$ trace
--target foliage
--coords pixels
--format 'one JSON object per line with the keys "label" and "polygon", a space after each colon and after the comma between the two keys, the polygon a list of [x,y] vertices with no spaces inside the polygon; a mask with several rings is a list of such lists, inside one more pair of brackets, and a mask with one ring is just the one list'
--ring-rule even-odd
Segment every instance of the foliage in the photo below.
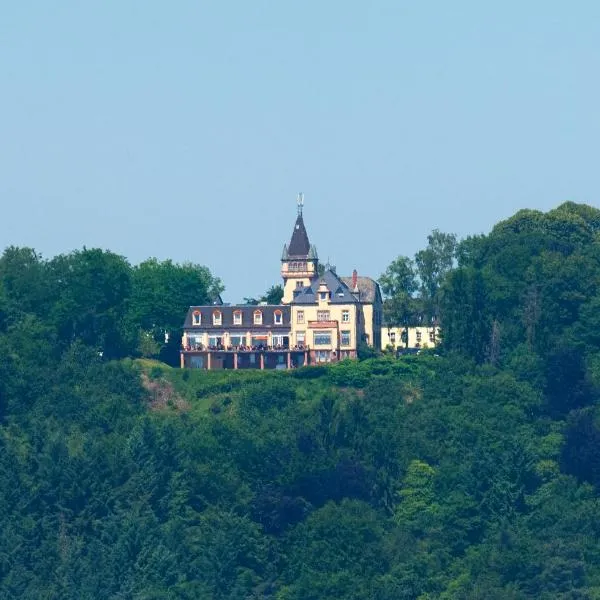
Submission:
{"label": "foliage", "polygon": [[426,323],[439,321],[442,285],[455,265],[455,259],[457,252],[457,235],[444,233],[436,229],[428,236],[428,244],[426,248],[416,253],[414,259],[404,256],[397,257],[380,277],[379,281],[384,297],[384,311],[386,323],[395,326],[422,323],[424,318]]}
{"label": "foliage", "polygon": [[420,296],[422,300],[423,311],[428,320],[439,315],[440,289],[443,282],[448,273],[453,269],[457,245],[456,235],[444,233],[436,229],[428,236],[428,246],[415,254],[415,261],[420,283]]}
{"label": "foliage", "polygon": [[280,304],[283,297],[284,292],[283,287],[279,284],[270,287],[260,298],[248,297],[244,297],[244,303],[248,305],[257,305],[262,302],[264,302],[270,305],[275,305]]}
{"label": "foliage", "polygon": [[[141,274],[114,253],[88,249],[46,261],[30,249],[8,248],[0,260],[0,598],[92,599],[97,598],[198,599],[373,599],[538,598],[545,600],[599,597],[600,589],[600,416],[598,407],[600,340],[594,324],[599,303],[597,236],[600,229],[599,211],[570,203],[546,214],[525,210],[495,227],[492,233],[460,243],[457,266],[446,273],[440,285],[444,352],[394,358],[390,356],[298,369],[287,372],[179,370],[150,359],[119,358],[137,355],[140,331],[177,326],[181,306],[172,298],[159,304],[154,317],[136,287],[151,294],[168,280],[183,290],[203,271],[153,261]],[[207,272],[198,294],[207,298],[216,284]]]}
{"label": "foliage", "polygon": [[284,294],[284,291],[282,285],[278,284],[270,287],[261,298],[261,301],[265,302],[270,305],[275,305],[280,304]]}
{"label": "foliage", "polygon": [[403,256],[398,256],[389,266],[379,280],[385,298],[384,305],[384,314],[387,323],[394,325],[406,324],[415,311],[414,294],[418,287],[414,262],[410,258]]}
{"label": "foliage", "polygon": [[[8,247],[0,258],[0,326],[11,322],[17,327],[33,317],[39,318],[49,330],[57,353],[63,351],[75,342],[81,342],[101,353],[106,359],[137,355],[167,358],[175,364],[179,347],[180,329],[190,304],[206,303],[224,289],[219,279],[214,277],[206,267],[190,264],[178,265],[169,260],[161,262],[153,258],[133,267],[122,257],[109,251],[86,248],[45,260],[32,249]],[[165,344],[165,337],[169,337],[171,345]],[[171,346],[175,344],[175,358]]]}

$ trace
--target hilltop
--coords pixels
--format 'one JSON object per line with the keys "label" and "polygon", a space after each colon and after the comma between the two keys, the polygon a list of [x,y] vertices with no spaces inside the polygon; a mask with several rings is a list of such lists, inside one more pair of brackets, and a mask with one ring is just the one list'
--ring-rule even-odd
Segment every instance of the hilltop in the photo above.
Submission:
{"label": "hilltop", "polygon": [[[548,213],[521,211],[486,234],[461,241],[456,263],[441,282],[438,297],[444,338],[440,349],[398,359],[386,356],[286,371],[207,372],[172,368],[163,362],[139,359],[140,325],[132,310],[131,291],[118,295],[115,280],[131,286],[131,273],[109,254],[86,250],[62,261],[75,261],[68,267],[21,249],[8,249],[0,260],[0,596],[6,598],[275,599],[280,600],[514,598],[570,599],[600,597],[599,527],[600,445],[600,340],[596,323],[600,294],[600,211],[582,205],[566,204]],[[123,275],[103,279],[94,288],[83,284],[97,271]]]}

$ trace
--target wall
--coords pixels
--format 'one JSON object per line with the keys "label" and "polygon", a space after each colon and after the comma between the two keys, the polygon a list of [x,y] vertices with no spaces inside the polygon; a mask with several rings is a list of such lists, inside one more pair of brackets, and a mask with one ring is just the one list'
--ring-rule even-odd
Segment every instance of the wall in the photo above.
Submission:
{"label": "wall", "polygon": [[[439,343],[440,327],[431,327],[422,326],[418,327],[408,327],[408,348],[430,348],[434,347]],[[381,344],[380,349],[385,350],[388,345],[397,348],[402,348],[406,346],[401,337],[405,329],[404,327],[393,327],[389,328],[384,326],[380,328],[381,334]],[[395,342],[392,341],[392,335],[395,335]]]}

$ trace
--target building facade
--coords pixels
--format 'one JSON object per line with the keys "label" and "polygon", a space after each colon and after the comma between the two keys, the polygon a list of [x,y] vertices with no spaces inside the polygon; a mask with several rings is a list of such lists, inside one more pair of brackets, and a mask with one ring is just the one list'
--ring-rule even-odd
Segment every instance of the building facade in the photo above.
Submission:
{"label": "building facade", "polygon": [[280,305],[225,305],[218,301],[210,306],[190,306],[183,328],[181,366],[211,370],[224,368],[239,369],[295,368],[310,364],[327,363],[356,357],[359,345],[363,343],[379,348],[381,344],[382,296],[377,282],[369,277],[359,277],[356,271],[349,277],[339,277],[333,267],[320,268],[316,247],[310,244],[303,217],[303,201],[299,195],[297,217],[289,244],[284,246],[281,258],[281,275],[283,279],[283,297]]}
{"label": "building facade", "polygon": [[406,327],[388,326],[381,327],[381,341],[380,350],[386,350],[392,349],[401,351],[406,349],[415,350],[435,347],[439,344],[440,338],[440,328],[436,325],[430,326],[410,326]]}

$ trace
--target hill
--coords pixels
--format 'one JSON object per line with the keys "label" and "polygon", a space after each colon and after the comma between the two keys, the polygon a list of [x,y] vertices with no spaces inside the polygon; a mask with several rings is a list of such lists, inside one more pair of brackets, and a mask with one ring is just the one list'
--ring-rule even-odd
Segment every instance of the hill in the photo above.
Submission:
{"label": "hill", "polygon": [[[38,599],[275,599],[279,600],[515,598],[570,599],[600,597],[599,523],[600,445],[598,346],[594,308],[598,302],[598,211],[578,205],[565,205],[547,214],[520,212],[485,236],[465,240],[459,246],[459,261],[441,284],[439,300],[447,332],[439,356],[429,353],[399,358],[381,357],[284,372],[205,372],[174,369],[157,361],[99,354],[92,332],[120,331],[127,319],[82,318],[82,304],[69,304],[64,291],[45,301],[46,320],[34,295],[34,284],[47,280],[34,270],[8,271],[4,254],[0,267],[0,597]],[[97,301],[103,315],[117,314]]]}

